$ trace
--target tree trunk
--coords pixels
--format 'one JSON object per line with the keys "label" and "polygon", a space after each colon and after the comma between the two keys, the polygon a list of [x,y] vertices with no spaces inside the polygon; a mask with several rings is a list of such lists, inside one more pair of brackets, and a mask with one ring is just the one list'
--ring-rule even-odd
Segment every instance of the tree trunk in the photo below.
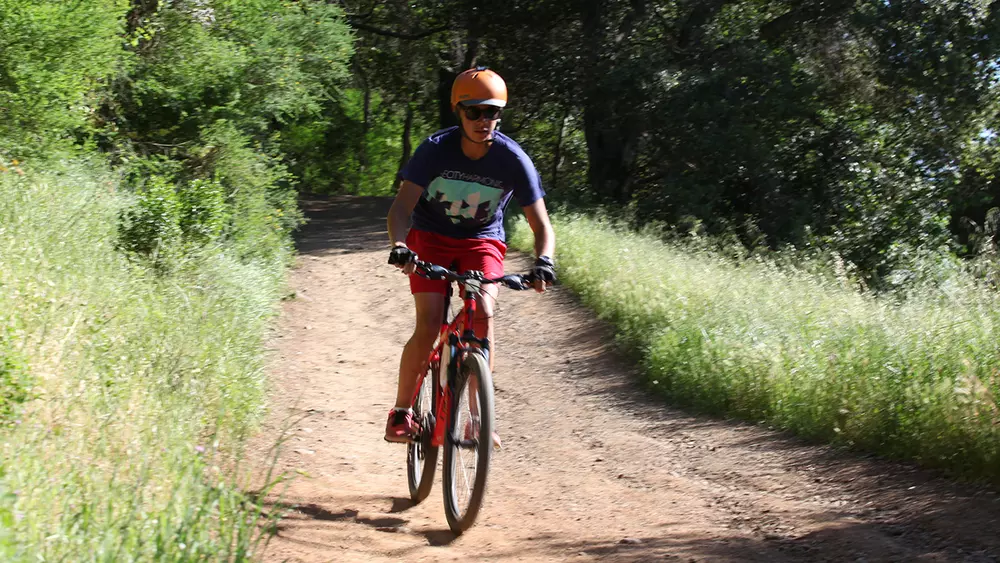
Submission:
{"label": "tree trunk", "polygon": [[566,122],[569,116],[569,110],[567,107],[560,122],[557,136],[553,152],[553,160],[551,180],[551,188],[553,191],[557,190],[558,184],[558,174],[561,158],[561,150],[565,133]]}
{"label": "tree trunk", "polygon": [[412,151],[412,147],[411,136],[414,111],[412,102],[407,103],[403,130],[402,135],[402,149],[401,156],[395,178],[395,187],[394,192],[397,191],[402,180],[401,175],[402,171],[410,158]]}
{"label": "tree trunk", "polygon": [[438,69],[438,85],[437,92],[439,112],[439,125],[441,129],[447,128],[458,124],[455,116],[451,108],[450,100],[451,88],[457,73],[448,68],[442,67]]}
{"label": "tree trunk", "polygon": [[588,152],[588,177],[592,190],[601,197],[623,203],[629,200],[632,170],[635,161],[641,125],[625,98],[627,92],[621,91],[622,85],[608,84],[607,53],[602,52],[606,25],[605,18],[605,2],[596,0],[586,4],[582,14],[583,36],[590,38],[585,55],[588,76],[584,104],[583,120]]}
{"label": "tree trunk", "polygon": [[632,169],[635,159],[638,131],[631,124],[632,118],[626,118],[618,122],[613,115],[613,109],[608,104],[602,107],[596,104],[584,109],[584,130],[588,148],[589,167],[588,176],[593,190],[602,197],[621,203],[627,202],[630,196]]}
{"label": "tree trunk", "polygon": [[459,73],[476,65],[480,44],[478,34],[468,30],[464,49],[454,51],[445,57],[450,59],[450,65],[446,67],[442,66],[438,72],[438,86],[437,91],[440,128],[444,129],[458,124],[451,106],[451,90],[453,82]]}
{"label": "tree trunk", "polygon": [[362,173],[367,169],[369,164],[367,150],[367,137],[370,130],[371,110],[371,89],[364,71],[360,65],[355,65],[356,75],[363,88],[363,113],[362,132],[359,150],[359,162]]}
{"label": "tree trunk", "polygon": [[133,0],[131,9],[126,16],[126,33],[129,34],[135,33],[144,24],[146,19],[157,11],[159,7],[159,0]]}

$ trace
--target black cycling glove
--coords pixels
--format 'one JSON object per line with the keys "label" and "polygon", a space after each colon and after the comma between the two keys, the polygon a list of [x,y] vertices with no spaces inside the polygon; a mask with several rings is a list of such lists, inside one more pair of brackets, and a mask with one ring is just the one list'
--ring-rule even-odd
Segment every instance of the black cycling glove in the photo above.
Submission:
{"label": "black cycling glove", "polygon": [[417,259],[417,254],[407,247],[405,246],[396,246],[391,249],[390,255],[387,264],[394,265],[404,266]]}
{"label": "black cycling glove", "polygon": [[554,263],[550,257],[544,255],[537,258],[534,266],[531,272],[535,280],[542,281],[546,283],[554,283],[557,279],[555,274]]}

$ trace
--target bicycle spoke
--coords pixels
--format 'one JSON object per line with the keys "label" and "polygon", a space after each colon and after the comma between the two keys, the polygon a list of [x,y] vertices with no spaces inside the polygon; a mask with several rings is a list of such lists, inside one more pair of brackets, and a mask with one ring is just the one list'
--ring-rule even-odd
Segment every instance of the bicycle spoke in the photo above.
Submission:
{"label": "bicycle spoke", "polygon": [[485,492],[492,448],[488,447],[493,418],[493,399],[491,378],[485,358],[477,352],[469,354],[468,358],[463,359],[463,377],[457,385],[450,438],[445,454],[445,499],[446,515],[452,530],[460,533],[473,524],[480,510]]}
{"label": "bicycle spoke", "polygon": [[430,372],[422,380],[420,390],[413,408],[416,416],[416,420],[420,426],[419,437],[407,445],[407,475],[411,497],[415,502],[419,502],[425,498],[429,492],[433,481],[437,457],[437,448],[430,445],[429,437],[431,412],[433,407],[434,395],[434,377],[437,371],[429,367]]}
{"label": "bicycle spoke", "polygon": [[460,511],[464,511],[472,495],[478,464],[478,446],[481,441],[478,434],[480,430],[476,417],[479,411],[477,393],[478,383],[473,375],[466,381],[465,390],[461,393],[458,407],[460,435],[456,449],[458,469],[461,475],[461,481],[455,483],[456,493]]}
{"label": "bicycle spoke", "polygon": [[[460,504],[465,505],[470,497],[473,485],[469,478],[469,474],[467,470],[467,466],[464,462],[464,457],[460,451],[459,457],[461,462],[463,462],[462,468],[463,468],[462,474],[465,485],[465,492],[466,494],[462,497],[460,497]],[[475,474],[475,469],[473,469],[473,477]]]}

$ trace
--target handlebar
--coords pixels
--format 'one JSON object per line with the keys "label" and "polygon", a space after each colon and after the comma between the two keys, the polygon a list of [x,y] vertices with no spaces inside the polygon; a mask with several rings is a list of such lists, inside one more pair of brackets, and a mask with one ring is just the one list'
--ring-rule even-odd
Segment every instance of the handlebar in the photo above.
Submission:
{"label": "handlebar", "polygon": [[445,280],[451,282],[477,281],[481,283],[496,283],[515,290],[527,290],[533,287],[534,275],[509,274],[496,278],[488,278],[480,271],[471,271],[461,274],[440,266],[417,259],[413,262],[416,267],[415,273],[422,277],[433,280]]}

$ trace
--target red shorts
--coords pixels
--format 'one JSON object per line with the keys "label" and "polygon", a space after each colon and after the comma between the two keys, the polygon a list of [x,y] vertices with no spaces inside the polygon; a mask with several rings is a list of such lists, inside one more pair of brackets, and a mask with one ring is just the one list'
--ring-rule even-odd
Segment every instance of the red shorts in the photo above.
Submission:
{"label": "red shorts", "polygon": [[[507,248],[503,242],[493,239],[458,239],[436,234],[431,232],[411,229],[405,241],[408,247],[416,253],[419,259],[428,262],[454,270],[460,273],[472,270],[482,271],[488,277],[501,277],[504,272],[503,262]],[[441,280],[431,280],[412,274],[409,278],[412,294],[425,292],[446,294],[448,282]]]}

